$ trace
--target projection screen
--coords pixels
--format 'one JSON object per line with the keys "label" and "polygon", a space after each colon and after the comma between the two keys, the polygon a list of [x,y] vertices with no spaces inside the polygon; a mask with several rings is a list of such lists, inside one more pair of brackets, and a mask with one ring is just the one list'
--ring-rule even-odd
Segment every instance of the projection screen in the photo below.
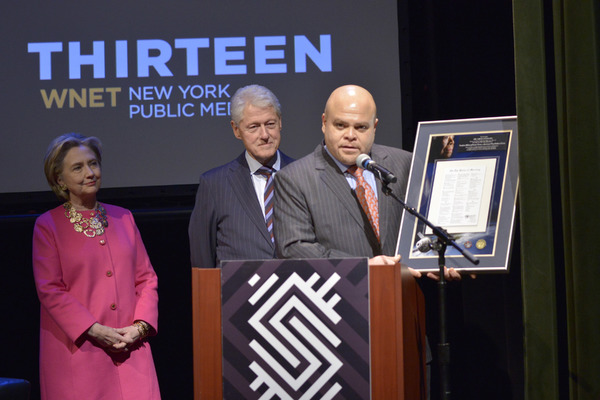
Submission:
{"label": "projection screen", "polygon": [[230,127],[229,100],[237,88],[254,83],[269,87],[279,98],[283,111],[282,150],[292,157],[298,158],[312,151],[322,139],[320,118],[328,95],[337,86],[350,83],[362,85],[372,92],[377,103],[379,120],[376,142],[401,147],[401,109],[397,1],[386,0],[374,2],[333,0],[277,1],[231,1],[49,2],[23,0],[3,2],[0,8],[2,90],[0,96],[3,144],[0,148],[0,194],[49,191],[43,172],[43,156],[51,139],[68,131],[98,137],[104,145],[103,188],[122,188],[195,184],[202,172],[231,160],[243,151],[242,143],[234,138]]}

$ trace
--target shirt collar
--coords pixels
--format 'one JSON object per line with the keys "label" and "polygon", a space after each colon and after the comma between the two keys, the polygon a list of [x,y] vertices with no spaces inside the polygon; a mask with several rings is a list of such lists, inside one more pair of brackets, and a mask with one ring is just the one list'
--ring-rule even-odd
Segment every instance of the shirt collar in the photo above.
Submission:
{"label": "shirt collar", "polygon": [[[250,173],[253,174],[261,167],[263,166],[261,163],[256,160],[246,151],[245,153],[245,157],[249,167]],[[274,157],[275,161],[271,167],[273,170],[278,171],[280,168],[281,162],[279,153],[278,149]]]}

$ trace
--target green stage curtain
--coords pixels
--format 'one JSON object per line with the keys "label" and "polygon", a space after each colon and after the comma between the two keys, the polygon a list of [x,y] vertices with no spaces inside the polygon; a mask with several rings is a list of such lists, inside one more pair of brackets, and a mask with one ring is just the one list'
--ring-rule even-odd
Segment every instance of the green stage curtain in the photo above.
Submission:
{"label": "green stage curtain", "polygon": [[571,1],[513,0],[515,41],[517,110],[519,125],[521,244],[525,363],[525,399],[600,399],[600,68],[600,2],[591,0]]}

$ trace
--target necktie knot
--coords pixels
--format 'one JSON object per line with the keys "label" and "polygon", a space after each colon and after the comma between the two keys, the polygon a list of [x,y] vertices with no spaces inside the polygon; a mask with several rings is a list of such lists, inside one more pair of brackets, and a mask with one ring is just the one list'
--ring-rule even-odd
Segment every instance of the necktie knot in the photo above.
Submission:
{"label": "necktie knot", "polygon": [[352,166],[347,169],[347,172],[356,177],[359,182],[360,182],[364,181],[363,172],[363,170],[362,169],[357,167],[358,166]]}
{"label": "necktie knot", "polygon": [[268,180],[274,172],[275,172],[273,168],[265,166],[261,166],[255,173],[255,174],[259,174],[266,177]]}

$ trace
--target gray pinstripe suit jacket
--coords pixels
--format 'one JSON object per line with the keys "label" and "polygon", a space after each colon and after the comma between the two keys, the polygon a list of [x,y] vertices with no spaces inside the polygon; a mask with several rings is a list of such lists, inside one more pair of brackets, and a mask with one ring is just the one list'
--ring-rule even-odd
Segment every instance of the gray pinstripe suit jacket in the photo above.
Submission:
{"label": "gray pinstripe suit jacket", "polygon": [[[241,260],[272,259],[275,255],[275,250],[266,227],[262,211],[254,189],[244,151],[236,160],[206,172],[200,177],[195,206],[191,216],[188,232],[189,236],[192,267],[217,267],[222,260]],[[282,168],[294,160],[280,152]]]}
{"label": "gray pinstripe suit jacket", "polygon": [[[381,245],[377,241],[375,234],[343,174],[325,150],[321,143],[315,151],[278,172],[275,179],[274,229],[278,258],[322,258],[371,257],[382,254],[394,256],[403,208],[396,200],[382,193],[381,182],[377,181]],[[409,174],[412,154],[403,150],[374,144],[371,151],[371,158],[397,175],[398,181],[389,187],[399,198],[404,199]]]}

